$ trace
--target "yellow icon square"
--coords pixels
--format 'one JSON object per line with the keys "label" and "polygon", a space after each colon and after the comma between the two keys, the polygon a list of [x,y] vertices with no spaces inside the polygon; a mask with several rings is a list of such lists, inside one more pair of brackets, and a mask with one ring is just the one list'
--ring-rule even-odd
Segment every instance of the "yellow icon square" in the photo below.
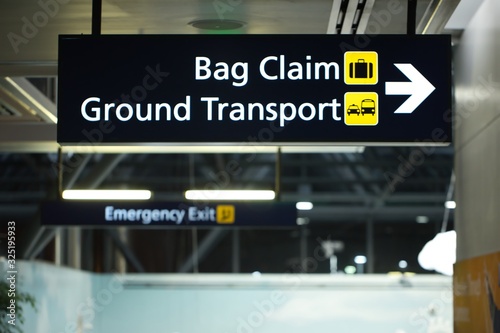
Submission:
{"label": "yellow icon square", "polygon": [[347,85],[374,85],[378,83],[378,56],[377,52],[371,51],[349,51],[344,54],[344,80]]}
{"label": "yellow icon square", "polygon": [[235,221],[235,209],[234,205],[217,205],[216,208],[216,222],[219,224],[233,224]]}
{"label": "yellow icon square", "polygon": [[344,123],[349,126],[374,126],[378,124],[379,117],[378,94],[374,92],[347,92],[344,96]]}

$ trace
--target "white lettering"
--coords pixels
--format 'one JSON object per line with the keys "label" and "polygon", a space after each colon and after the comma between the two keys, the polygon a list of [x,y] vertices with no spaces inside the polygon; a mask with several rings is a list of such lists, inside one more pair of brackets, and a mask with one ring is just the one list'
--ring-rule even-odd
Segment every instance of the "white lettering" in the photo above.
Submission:
{"label": "white lettering", "polygon": [[[222,62],[217,62],[214,69],[213,74],[213,78],[218,81],[227,80],[233,79],[232,85],[236,87],[241,87],[246,85],[248,81],[248,63],[244,62],[237,62],[232,65],[230,70],[228,63]],[[208,57],[197,56],[199,57],[195,57],[195,80],[209,80],[212,76],[212,70],[210,69],[211,61]]]}
{"label": "white lettering", "polygon": [[112,206],[106,206],[104,210],[104,215],[105,221],[122,221],[139,222],[143,224],[149,224],[153,221],[156,222],[160,221],[173,222],[177,225],[183,223],[186,213],[186,211],[182,209],[143,209],[117,209]]}
{"label": "white lettering", "polygon": [[82,104],[81,109],[81,113],[84,118],[88,121],[100,121],[100,108],[98,107],[92,107],[90,110],[96,114],[93,116],[89,116],[87,112],[87,105],[91,102],[100,102],[100,98],[96,97],[88,97]]}
{"label": "white lettering", "polygon": [[212,112],[213,114],[212,102],[218,102],[219,100],[219,98],[215,97],[202,97],[200,100],[203,102],[208,102],[207,105],[207,119],[208,121],[212,121]]}
{"label": "white lettering", "polygon": [[262,60],[259,66],[259,70],[262,77],[268,80],[277,80],[277,75],[276,75],[270,76],[272,75],[267,74],[266,69],[266,65],[268,61],[277,61],[278,58],[275,56],[268,56]]}
{"label": "white lettering", "polygon": [[[337,62],[311,62],[312,57],[307,54],[305,63],[294,61],[287,64],[285,55],[278,56],[267,56],[260,62],[259,69],[261,76],[267,80],[283,80],[287,79],[292,80],[304,80],[302,79],[311,80],[313,77],[316,80],[324,79],[329,81],[332,76],[334,80],[339,80],[340,76],[340,68]],[[273,66],[273,62],[277,62],[277,67]],[[314,77],[312,69],[314,66]],[[279,75],[276,73],[278,68]],[[333,70],[333,76],[332,73],[332,68]]]}
{"label": "white lettering", "polygon": [[[113,103],[100,104],[101,100],[99,97],[89,97],[81,104],[81,114],[85,120],[94,122],[101,120],[102,110],[104,110],[104,121],[110,121],[112,116],[118,120],[124,122],[130,121],[133,117],[140,122],[149,121],[153,121],[153,104],[149,103],[145,104],[136,103],[134,106],[127,103],[122,103],[117,106]],[[191,113],[191,96],[187,95],[184,102],[177,103],[173,108],[173,116],[176,121],[189,121]],[[172,121],[172,108],[170,104],[166,103],[157,103],[154,105],[155,113],[154,121],[159,121],[162,119],[160,111],[165,110],[165,121]],[[98,103],[97,105],[89,103]]]}
{"label": "white lettering", "polygon": [[[205,80],[210,78],[211,74],[211,72],[209,68],[210,64],[210,59],[206,57],[196,57],[195,60],[195,79],[198,80]],[[201,73],[203,70],[204,74]],[[202,66],[202,62],[204,63]]]}

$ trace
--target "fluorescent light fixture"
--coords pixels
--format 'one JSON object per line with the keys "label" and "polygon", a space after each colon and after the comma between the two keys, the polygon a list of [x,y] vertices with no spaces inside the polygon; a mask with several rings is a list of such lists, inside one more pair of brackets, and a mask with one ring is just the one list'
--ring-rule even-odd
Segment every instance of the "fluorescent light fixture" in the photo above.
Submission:
{"label": "fluorescent light fixture", "polygon": [[188,200],[198,200],[221,201],[240,201],[251,200],[255,201],[262,200],[273,200],[275,197],[275,192],[271,190],[189,190],[185,192],[185,198]]}
{"label": "fluorescent light fixture", "polygon": [[364,146],[351,146],[348,145],[344,146],[282,146],[281,149],[282,153],[363,153],[365,148]]}
{"label": "fluorescent light fixture", "polygon": [[445,207],[448,209],[455,209],[456,207],[456,202],[454,201],[446,201],[445,203]]}
{"label": "fluorescent light fixture", "polygon": [[147,200],[151,198],[151,191],[147,190],[64,190],[62,194],[62,198],[68,200]]}
{"label": "fluorescent light fixture", "polygon": [[360,265],[365,264],[366,264],[367,260],[366,256],[362,255],[359,255],[355,257],[354,260],[355,263]]}
{"label": "fluorescent light fixture", "polygon": [[[235,145],[213,144],[211,145],[205,144],[194,145],[190,143],[181,143],[168,145],[151,143],[145,144],[125,145],[113,145],[109,144],[103,145],[95,145],[83,143],[77,146],[64,146],[64,151],[71,151],[81,153],[121,153],[125,152],[130,153],[173,153],[177,154],[196,153],[228,153],[251,154],[263,153],[264,154],[273,154],[277,152],[278,146],[256,145]],[[281,151],[283,154],[294,153],[363,153],[365,147],[361,146],[281,146]]]}
{"label": "fluorescent light fixture", "polygon": [[311,210],[313,208],[313,204],[310,202],[297,202],[296,205],[296,209],[299,210]]}

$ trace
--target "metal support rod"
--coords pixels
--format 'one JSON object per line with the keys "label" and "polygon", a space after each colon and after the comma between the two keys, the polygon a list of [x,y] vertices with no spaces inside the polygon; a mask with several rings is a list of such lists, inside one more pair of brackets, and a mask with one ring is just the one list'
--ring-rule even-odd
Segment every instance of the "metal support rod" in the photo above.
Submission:
{"label": "metal support rod", "polygon": [[222,239],[226,234],[229,230],[222,228],[214,228],[204,237],[197,248],[196,253],[192,253],[190,257],[187,258],[178,270],[178,273],[187,273],[193,270],[195,262],[195,260],[202,261],[209,253]]}
{"label": "metal support rod", "polygon": [[94,267],[94,259],[93,254],[94,244],[93,229],[82,229],[82,240],[83,240],[81,245],[82,249],[81,258],[81,269],[86,270],[93,271]]}
{"label": "metal support rod", "polygon": [[198,237],[197,228],[195,227],[193,228],[192,229],[192,255],[193,269],[193,273],[199,273],[199,263],[198,244]]}
{"label": "metal support rod", "polygon": [[68,229],[68,252],[67,250],[68,258],[68,266],[79,270],[83,267],[81,266],[82,260],[82,227],[72,227]]}
{"label": "metal support rod", "polygon": [[62,199],[63,181],[63,164],[62,147],[59,147],[58,150],[58,164],[57,168],[58,174],[57,193],[56,199],[57,198],[58,200]]}
{"label": "metal support rod", "polygon": [[307,239],[308,231],[307,226],[303,225],[301,226],[300,227],[300,261],[302,269],[302,273],[303,272],[307,273],[308,271],[307,260],[306,262],[308,248]]}
{"label": "metal support rod", "polygon": [[27,258],[28,260],[32,260],[36,258],[40,252],[42,252],[47,245],[54,238],[56,231],[55,227],[51,229],[46,229],[38,244],[29,255]]}
{"label": "metal support rod", "polygon": [[32,240],[27,248],[23,254],[22,258],[25,259],[30,257],[42,236],[45,231],[45,227],[43,226],[37,228],[35,235],[34,235]]}
{"label": "metal support rod", "polygon": [[102,250],[103,256],[103,272],[106,273],[112,272],[114,268],[112,264],[113,260],[113,252],[114,254],[113,248],[111,236],[110,237],[107,233],[103,233],[103,252]]}
{"label": "metal support rod", "polygon": [[55,230],[54,243],[54,264],[57,266],[62,266],[62,259],[63,261],[62,254],[62,248],[63,244],[62,243],[63,239],[62,232],[62,228],[58,226]]}
{"label": "metal support rod", "polygon": [[416,33],[416,18],[417,4],[417,0],[408,0],[407,22],[407,34],[410,35],[415,35]]}
{"label": "metal support rod", "polygon": [[281,200],[281,147],[278,147],[278,149],[276,155],[275,176],[275,198],[276,202]]}
{"label": "metal support rod", "polygon": [[[456,179],[455,174],[453,169],[452,172],[450,182],[450,184],[447,192],[446,199],[447,202],[452,200],[453,198],[455,183]],[[448,222],[450,213],[450,208],[445,207],[445,209],[442,223],[440,232],[443,233],[447,231]]]}
{"label": "metal support rod", "polygon": [[99,164],[94,167],[86,178],[79,184],[82,188],[93,189],[98,188],[106,178],[115,168],[128,154],[116,154],[114,155],[104,155]]}
{"label": "metal support rod", "polygon": [[102,0],[92,0],[92,35],[99,35],[101,34],[101,30],[102,10]]}
{"label": "metal support rod", "polygon": [[373,274],[374,272],[374,263],[375,259],[374,250],[374,222],[372,217],[371,217],[367,220],[366,225],[366,254],[367,260],[366,267],[367,265],[366,273]]}
{"label": "metal support rod", "polygon": [[118,232],[114,229],[109,229],[108,233],[118,249],[119,249],[129,263],[135,268],[137,272],[141,273],[145,273],[145,270],[140,262],[132,251],[127,245],[123,243],[119,236]]}
{"label": "metal support rod", "polygon": [[67,182],[65,186],[65,189],[69,189],[73,188],[74,185],[87,165],[90,160],[92,156],[92,154],[86,154],[75,170],[73,171],[67,180]]}
{"label": "metal support rod", "polygon": [[238,229],[234,229],[233,231],[232,229],[232,272],[235,273],[239,273],[240,271],[240,236],[239,231]]}

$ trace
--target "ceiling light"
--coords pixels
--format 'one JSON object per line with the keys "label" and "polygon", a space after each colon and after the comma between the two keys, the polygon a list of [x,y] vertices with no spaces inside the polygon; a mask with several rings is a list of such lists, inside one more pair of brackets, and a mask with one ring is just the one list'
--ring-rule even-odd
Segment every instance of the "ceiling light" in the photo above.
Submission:
{"label": "ceiling light", "polygon": [[64,190],[62,194],[62,198],[68,200],[147,200],[151,198],[151,191],[147,190]]}
{"label": "ceiling light", "polygon": [[416,218],[416,222],[420,224],[424,224],[429,222],[429,217],[427,216],[417,216]]}
{"label": "ceiling light", "polygon": [[309,224],[309,218],[305,217],[298,217],[296,220],[297,225],[305,225]]}
{"label": "ceiling light", "polygon": [[185,192],[185,198],[188,200],[197,200],[220,201],[237,201],[252,200],[256,201],[261,200],[273,200],[275,197],[275,192],[271,190],[189,190]]}
{"label": "ceiling light", "polygon": [[408,266],[408,264],[406,260],[400,260],[398,264],[399,268],[404,269],[406,269]]}
{"label": "ceiling light", "polygon": [[344,272],[347,274],[355,274],[356,272],[356,267],[351,265],[349,265],[344,268]]}
{"label": "ceiling light", "polygon": [[456,207],[456,202],[454,201],[446,201],[445,203],[445,207],[448,209],[455,209]]}
{"label": "ceiling light", "polygon": [[296,205],[296,209],[299,210],[311,210],[313,207],[313,203],[309,202],[297,202]]}
{"label": "ceiling light", "polygon": [[367,260],[366,256],[360,255],[359,255],[355,257],[354,260],[355,263],[361,265],[366,263],[367,261]]}

